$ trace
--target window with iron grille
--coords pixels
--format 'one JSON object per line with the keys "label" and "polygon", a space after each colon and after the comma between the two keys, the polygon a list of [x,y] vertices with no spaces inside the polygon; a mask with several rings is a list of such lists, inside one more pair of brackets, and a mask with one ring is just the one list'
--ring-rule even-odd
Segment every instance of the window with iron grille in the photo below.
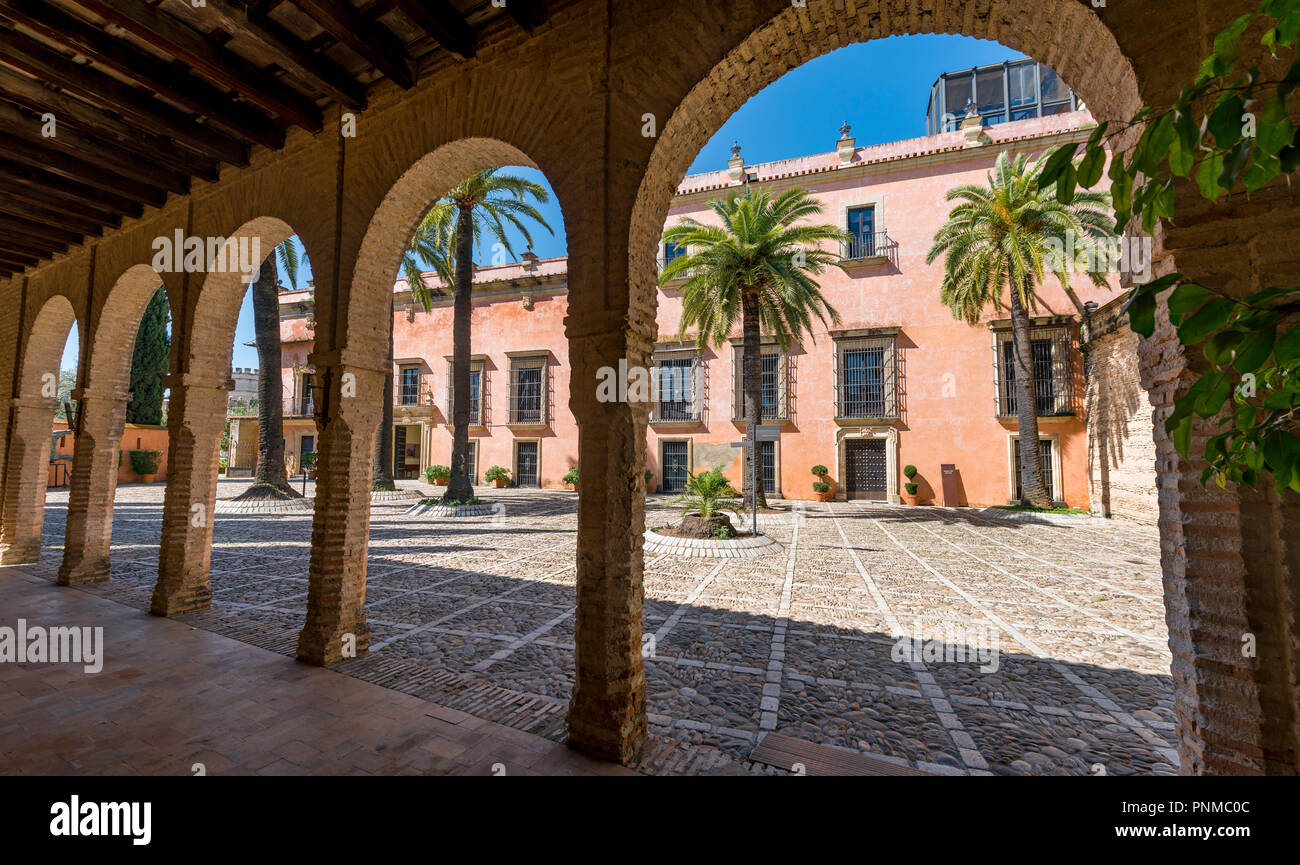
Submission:
{"label": "window with iron grille", "polygon": [[890,418],[898,416],[896,347],[896,335],[843,338],[836,342],[836,416],[843,418]]}
{"label": "window with iron grille", "polygon": [[689,466],[689,445],[687,441],[675,440],[661,441],[661,471],[662,477],[661,488],[662,492],[680,492],[686,488]]}
{"label": "window with iron grille", "polygon": [[400,367],[400,384],[398,394],[398,404],[404,406],[413,406],[419,404],[420,388],[420,374],[419,367],[413,365]]}
{"label": "window with iron grille", "polygon": [[[469,378],[470,398],[470,425],[483,425],[482,405],[483,361],[471,361]],[[454,423],[454,392],[455,386],[454,361],[448,361],[448,376],[447,415],[448,421]]]}
{"label": "window with iron grille", "polygon": [[655,355],[654,362],[657,379],[652,421],[686,421],[699,419],[696,389],[696,373],[700,360],[693,351],[675,351]]}
{"label": "window with iron grille", "polygon": [[547,422],[546,356],[512,358],[510,384],[510,424],[543,424]]}
{"label": "window with iron grille", "polygon": [[[1033,370],[1036,414],[1040,416],[1053,416],[1068,415],[1074,412],[1072,385],[1070,374],[1072,345],[1069,331],[1065,326],[1033,327],[1030,332],[1030,365]],[[1010,328],[996,331],[995,340],[998,394],[998,416],[1017,416],[1015,345]]]}
{"label": "window with iron grille", "polygon": [[304,373],[300,379],[300,398],[299,403],[300,411],[302,416],[310,416],[314,414],[313,393],[311,385],[311,373]]}
{"label": "window with iron grille", "polygon": [[[788,362],[787,357],[776,345],[761,347],[761,411],[763,419],[782,419],[787,417]],[[740,419],[745,415],[745,393],[743,377],[743,346],[736,346],[734,353],[733,394],[733,418]]]}

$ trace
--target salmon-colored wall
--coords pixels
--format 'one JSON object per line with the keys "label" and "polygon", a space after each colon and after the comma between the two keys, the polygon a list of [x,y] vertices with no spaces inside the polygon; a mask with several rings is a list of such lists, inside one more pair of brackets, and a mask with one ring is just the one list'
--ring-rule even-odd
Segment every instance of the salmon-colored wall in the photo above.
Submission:
{"label": "salmon-colored wall", "polygon": [[[993,338],[985,322],[974,327],[957,321],[939,299],[943,262],[925,263],[935,233],[954,205],[944,198],[948,190],[963,183],[986,183],[997,148],[961,151],[959,134],[860,149],[855,163],[882,161],[865,169],[819,171],[835,153],[753,167],[775,192],[796,185],[812,192],[824,206],[819,220],[844,226],[844,207],[874,203],[877,230],[886,229],[893,251],[888,262],[831,269],[820,278],[821,290],[843,319],[829,330],[898,327],[899,397],[897,487],[903,490],[902,467],[916,464],[922,501],[940,500],[942,463],[956,464],[961,505],[1004,504],[1011,495],[1008,435],[1017,424],[997,418]],[[563,290],[537,291],[528,310],[519,295],[518,264],[498,270],[503,280],[476,286],[471,353],[486,356],[486,428],[470,430],[479,445],[478,480],[489,465],[512,467],[512,443],[518,438],[541,438],[541,485],[562,488],[561,478],[577,461],[577,428],[568,412],[569,366],[563,324],[567,303]],[[816,323],[810,337],[791,351],[790,420],[783,428],[779,453],[778,488],[787,498],[813,499],[811,465],[825,464],[840,489],[835,396],[835,343],[824,324]],[[451,299],[441,299],[430,314],[418,310],[410,322],[402,308],[395,314],[394,358],[421,359],[421,386],[433,394],[431,441],[424,447],[422,464],[450,464],[451,438],[446,410],[452,327]],[[691,438],[695,470],[720,462],[738,482],[740,451],[725,446],[743,436],[743,428],[732,420],[733,349],[729,344],[704,351],[707,376],[704,421],[693,426],[651,427],[647,437],[647,466],[659,477],[660,438]],[[1062,488],[1055,495],[1072,507],[1088,508],[1087,448],[1077,331],[1071,356],[1077,418],[1040,420],[1040,435],[1059,435]],[[506,426],[511,352],[549,350],[549,426],[540,432],[514,431]],[[730,191],[726,171],[686,178],[670,211],[669,226],[685,216],[716,223],[706,202]],[[991,131],[996,140],[1064,131],[1091,119],[1084,111],[1071,115],[1006,124]],[[681,299],[671,287],[659,291],[658,323],[662,341],[677,339]],[[1041,288],[1038,315],[1078,315],[1064,292],[1053,283]],[[1072,284],[1082,300],[1109,301],[1118,289],[1118,274],[1101,290],[1080,277]],[[304,342],[285,343],[286,393],[293,393],[291,364],[310,349]],[[303,339],[302,318],[282,323],[286,340]],[[537,262],[542,273],[563,271],[563,258]],[[480,268],[475,283],[488,279],[494,268]],[[1023,145],[1036,156],[1043,143]]]}
{"label": "salmon-colored wall", "polygon": [[[160,452],[159,465],[156,482],[166,481],[167,474],[168,431],[165,426],[153,426],[126,424],[120,444],[121,464],[118,470],[118,484],[139,483],[141,478],[131,469],[129,451],[134,450],[152,450]],[[75,433],[61,438],[55,451],[57,455],[69,457],[73,456],[76,438]],[[55,431],[69,428],[64,420],[56,420],[52,426]],[[54,482],[53,468],[50,480]]]}

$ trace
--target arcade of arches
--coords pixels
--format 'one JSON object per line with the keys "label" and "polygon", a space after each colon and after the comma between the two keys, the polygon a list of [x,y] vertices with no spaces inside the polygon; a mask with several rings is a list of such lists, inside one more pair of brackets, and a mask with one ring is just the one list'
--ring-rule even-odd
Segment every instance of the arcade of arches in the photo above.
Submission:
{"label": "arcade of arches", "polygon": [[[486,30],[471,63],[438,62],[411,90],[376,82],[352,138],[336,135],[343,108],[328,110],[324,133],[290,130],[283,150],[254,149],[249,167],[230,168],[95,239],[0,283],[12,313],[0,322],[6,416],[0,430],[3,490],[2,562],[9,564],[39,557],[45,456],[54,404],[40,387],[74,318],[82,341],[78,397],[82,402],[61,583],[107,579],[114,478],[109,451],[121,433],[126,384],[121,359],[157,277],[145,271],[156,236],[258,237],[265,252],[292,233],[302,239],[315,269],[319,455],[307,615],[297,653],[307,663],[332,664],[350,634],[364,649],[369,637],[363,610],[372,457],[387,358],[389,299],[401,249],[425,207],[459,178],[501,163],[536,166],[546,172],[566,216],[570,270],[568,336],[574,384],[571,408],[581,427],[575,681],[567,727],[573,745],[612,760],[629,761],[646,739],[645,684],[641,658],[644,406],[596,402],[594,382],[601,365],[646,363],[654,340],[655,252],[673,189],[705,142],[744,101],[790,69],[843,45],[898,33],[955,33],[996,40],[1057,68],[1099,120],[1127,119],[1139,104],[1167,102],[1191,78],[1213,32],[1255,4],[1249,0],[1092,4],[1083,0],[839,0],[727,2],[566,0],[549,4],[546,22],[529,34],[501,28]],[[1206,489],[1164,436],[1162,420],[1196,360],[1184,357],[1167,327],[1140,346],[1142,378],[1154,409],[1163,571],[1183,772],[1300,774],[1297,728],[1300,698],[1300,505],[1268,491]],[[217,458],[234,323],[243,286],[234,274],[164,273],[173,323],[169,468],[154,614],[173,615],[209,604],[208,572]],[[1178,223],[1157,239],[1160,268],[1176,268],[1240,293],[1296,280],[1300,192],[1278,183],[1247,200],[1210,204],[1181,193]],[[1256,656],[1243,657],[1243,636],[1254,635]]]}

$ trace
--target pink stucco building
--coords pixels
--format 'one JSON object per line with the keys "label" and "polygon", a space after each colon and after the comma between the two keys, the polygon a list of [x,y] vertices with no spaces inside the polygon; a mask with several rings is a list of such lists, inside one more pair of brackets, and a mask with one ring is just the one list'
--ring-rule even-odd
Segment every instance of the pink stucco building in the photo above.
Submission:
{"label": "pink stucco building", "polygon": [[[851,231],[858,239],[842,248],[845,267],[822,275],[822,289],[843,320],[815,331],[786,354],[773,343],[764,347],[764,414],[782,429],[781,441],[765,446],[763,467],[766,486],[788,498],[813,498],[811,466],[828,466],[836,497],[898,501],[904,465],[916,465],[922,501],[943,502],[942,465],[954,466],[947,504],[1000,505],[1015,496],[1017,428],[1003,354],[1009,316],[993,313],[978,327],[958,322],[938,300],[943,261],[925,263],[934,235],[952,207],[944,195],[957,184],[981,183],[1002,151],[1036,154],[1066,141],[1086,139],[1090,115],[1082,110],[858,148],[847,129],[827,135],[827,153],[746,166],[741,151],[717,171],[685,177],[671,208],[669,224],[687,216],[709,221],[708,201],[751,184],[778,191],[797,185],[811,192],[824,206],[821,219]],[[524,262],[476,269],[473,318],[474,462],[478,483],[489,465],[505,466],[516,483],[554,488],[577,461],[577,427],[568,410],[570,367],[565,333],[566,261],[526,257]],[[645,460],[660,491],[679,487],[686,471],[722,464],[738,478],[740,452],[729,445],[743,436],[738,397],[738,341],[696,352],[691,333],[679,337],[680,294],[672,283],[660,288],[655,365],[664,373],[656,384]],[[395,469],[399,476],[418,477],[429,464],[450,464],[451,296],[440,296],[430,314],[412,305],[405,283],[395,285]],[[1040,428],[1053,498],[1072,507],[1090,508],[1089,448],[1078,312],[1058,285],[1044,287],[1034,333]],[[286,291],[281,300],[288,449],[297,454],[316,446],[306,387],[311,340],[309,294]],[[1104,305],[1118,297],[1118,273],[1105,290],[1080,277],[1073,286],[1083,300]],[[445,295],[444,286],[430,273],[428,284]]]}

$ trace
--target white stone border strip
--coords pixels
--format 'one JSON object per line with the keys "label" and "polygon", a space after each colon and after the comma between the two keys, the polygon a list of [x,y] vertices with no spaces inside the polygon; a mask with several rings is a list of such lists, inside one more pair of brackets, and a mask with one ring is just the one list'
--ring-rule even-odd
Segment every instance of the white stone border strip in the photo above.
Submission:
{"label": "white stone border strip", "polygon": [[473,505],[449,506],[438,504],[427,504],[420,502],[405,510],[404,515],[438,517],[455,517],[488,516],[495,514],[493,503],[482,503]]}
{"label": "white stone border strip", "polygon": [[213,510],[218,514],[294,514],[311,513],[314,509],[314,497],[299,498],[278,500],[255,500],[244,502],[239,502],[232,499],[218,499]]}
{"label": "white stone border strip", "polygon": [[788,633],[800,527],[796,523],[790,545],[778,614],[774,623],[771,637],[769,657],[760,703],[760,714],[759,731],[764,734],[777,728],[785,654],[785,640]]}
{"label": "white stone border strip", "polygon": [[728,540],[679,538],[647,530],[644,535],[645,541],[644,550],[651,553],[676,555],[684,557],[749,558],[776,554],[784,552],[782,545],[774,539],[766,535]]}
{"label": "white stone border strip", "polygon": [[1047,523],[1052,525],[1073,527],[1095,525],[1104,525],[1109,519],[1089,514],[1075,514],[1023,511],[994,507],[982,508],[977,513],[982,517],[1016,521],[1039,523]]}
{"label": "white stone border strip", "polygon": [[400,488],[395,490],[372,490],[370,494],[370,501],[373,503],[379,503],[402,502],[412,499],[421,499],[426,497],[418,491],[411,489]]}

